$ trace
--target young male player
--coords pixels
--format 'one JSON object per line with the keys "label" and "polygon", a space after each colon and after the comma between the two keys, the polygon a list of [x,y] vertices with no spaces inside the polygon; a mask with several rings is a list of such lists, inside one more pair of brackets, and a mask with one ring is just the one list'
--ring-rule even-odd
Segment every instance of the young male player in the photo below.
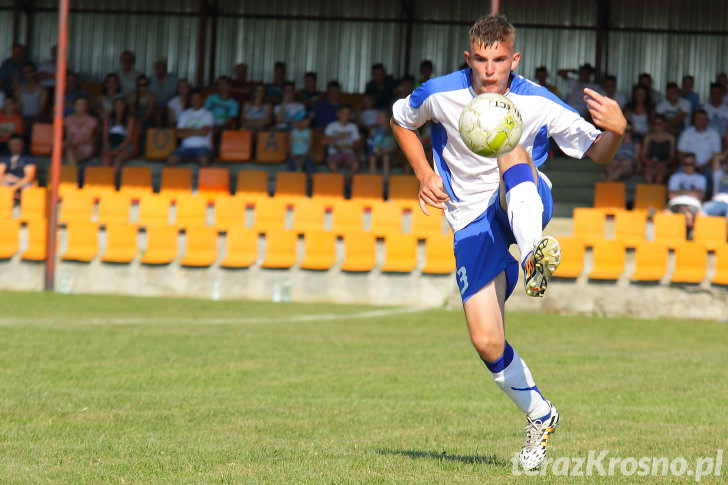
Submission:
{"label": "young male player", "polygon": [[[527,417],[526,438],[518,459],[524,468],[532,469],[545,459],[547,439],[559,423],[558,411],[539,391],[526,364],[505,340],[503,305],[517,283],[518,264],[507,250],[515,241],[519,247],[527,294],[541,297],[560,258],[560,249],[555,238],[542,238],[542,228],[550,220],[553,203],[548,179],[535,169],[547,159],[548,137],[552,137],[567,155],[578,158],[586,155],[596,162],[606,163],[612,159],[620,144],[626,121],[616,102],[586,88],[584,93],[590,114],[601,132],[546,89],[514,73],[521,55],[515,51],[515,28],[502,16],[491,15],[478,20],[470,29],[470,49],[464,53],[468,68],[426,82],[406,98],[394,103],[392,123],[394,134],[420,182],[419,200],[421,209],[427,214],[427,205],[445,209],[445,215],[453,230],[458,281],[471,341],[498,385]],[[487,92],[504,94],[515,103],[522,116],[524,125],[519,147],[497,160],[476,155],[463,144],[458,131],[458,121],[463,108],[474,96]],[[435,169],[430,168],[415,130],[430,119]]]}

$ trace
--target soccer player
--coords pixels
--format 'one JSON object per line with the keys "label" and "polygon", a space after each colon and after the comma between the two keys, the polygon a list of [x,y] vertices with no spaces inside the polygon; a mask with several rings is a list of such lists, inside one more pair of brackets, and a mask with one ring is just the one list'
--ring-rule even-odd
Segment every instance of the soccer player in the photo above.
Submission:
{"label": "soccer player", "polygon": [[[470,49],[464,53],[468,68],[427,81],[406,98],[395,103],[391,122],[394,134],[420,182],[419,203],[424,213],[428,214],[427,205],[445,210],[445,215],[454,232],[454,250],[457,268],[456,274],[472,343],[498,385],[527,417],[525,442],[519,455],[520,464],[527,469],[536,468],[545,459],[547,439],[559,423],[558,411],[540,392],[527,365],[505,339],[504,306],[517,281],[518,264],[507,250],[515,241],[519,247],[527,294],[541,297],[560,258],[560,249],[554,237],[542,238],[542,229],[551,217],[553,203],[549,180],[535,169],[548,157],[548,138],[552,137],[567,155],[580,158],[586,155],[596,162],[606,163],[612,159],[620,144],[627,123],[617,103],[588,88],[583,91],[593,121],[602,131],[586,121],[546,89],[514,73],[521,56],[515,49],[515,28],[502,16],[492,15],[478,20],[470,29]],[[479,157],[467,148],[459,136],[458,121],[462,110],[474,96],[488,92],[500,93],[512,100],[521,113],[524,125],[519,147],[497,159]],[[430,119],[435,170],[429,165],[415,130]]]}

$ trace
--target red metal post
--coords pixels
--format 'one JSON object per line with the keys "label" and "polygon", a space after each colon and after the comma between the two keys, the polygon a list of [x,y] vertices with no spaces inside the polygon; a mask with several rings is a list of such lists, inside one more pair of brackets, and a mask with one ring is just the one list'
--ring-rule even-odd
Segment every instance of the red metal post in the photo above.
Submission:
{"label": "red metal post", "polygon": [[59,0],[58,47],[56,70],[55,99],[53,126],[53,142],[51,166],[49,182],[50,190],[49,212],[48,223],[45,281],[45,289],[50,291],[54,290],[54,275],[56,250],[57,246],[56,241],[58,190],[62,154],[63,150],[63,115],[65,95],[67,59],[67,48],[69,0]]}
{"label": "red metal post", "polygon": [[500,0],[491,0],[491,6],[490,13],[493,14],[499,14],[500,12]]}

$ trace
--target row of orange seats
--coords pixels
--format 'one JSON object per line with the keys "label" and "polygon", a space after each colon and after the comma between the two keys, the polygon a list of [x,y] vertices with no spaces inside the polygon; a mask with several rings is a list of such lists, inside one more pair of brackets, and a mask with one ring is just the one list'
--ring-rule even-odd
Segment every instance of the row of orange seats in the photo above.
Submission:
{"label": "row of orange seats", "polygon": [[[185,251],[179,263],[184,266],[205,267],[213,265],[218,259],[218,232],[214,227],[194,226],[185,229]],[[225,237],[226,252],[219,266],[226,268],[247,268],[259,261],[258,248],[259,230],[238,227],[228,230]],[[140,252],[137,241],[139,228],[130,224],[108,224],[105,229],[106,249],[100,261],[111,263],[131,263]],[[146,244],[140,260],[142,264],[156,265],[173,263],[178,257],[178,230],[171,226],[150,226],[145,231]],[[271,229],[265,232],[266,250],[261,262],[261,267],[283,269],[293,267],[298,261],[298,233],[294,231]],[[365,272],[373,270],[377,263],[375,243],[377,238],[373,233],[349,232],[343,236],[345,251],[340,270]],[[304,234],[305,254],[299,268],[313,270],[327,270],[337,264],[336,233],[312,230]],[[412,272],[418,267],[417,250],[418,239],[415,235],[391,234],[385,238],[386,255],[380,270],[384,272]],[[62,260],[90,262],[99,254],[98,234],[99,230],[97,224],[77,222],[67,226],[67,249],[61,256]],[[429,274],[448,274],[454,271],[455,265],[452,247],[452,235],[432,234],[425,239],[425,260],[420,271]],[[46,238],[47,222],[42,220],[28,222],[27,248],[20,257],[25,260],[41,261],[46,259]],[[16,220],[2,220],[0,224],[0,259],[12,258],[18,251],[20,223]]]}
{"label": "row of orange seats", "polygon": [[[612,215],[617,211],[626,209],[627,205],[626,194],[626,184],[622,182],[598,182],[595,184],[594,197],[594,208],[599,208]],[[635,190],[635,197],[633,207],[636,210],[650,210],[659,211],[665,208],[667,196],[667,189],[665,185],[659,184],[637,184]]]}

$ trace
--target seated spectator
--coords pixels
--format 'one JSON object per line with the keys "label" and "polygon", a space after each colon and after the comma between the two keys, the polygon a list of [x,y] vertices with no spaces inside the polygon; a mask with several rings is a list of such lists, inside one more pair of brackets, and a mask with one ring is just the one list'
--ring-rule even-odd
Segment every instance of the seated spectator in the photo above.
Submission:
{"label": "seated spectator", "polygon": [[374,108],[375,97],[371,94],[365,94],[363,97],[356,117],[358,126],[368,134],[370,129],[377,125],[379,110]]}
{"label": "seated spectator", "polygon": [[213,113],[214,121],[213,133],[215,137],[219,138],[221,131],[229,129],[234,129],[238,118],[240,109],[238,103],[230,94],[230,79],[226,76],[220,76],[216,82],[216,93],[209,95],[205,103],[205,108]]}
{"label": "seated spectator", "polygon": [[712,183],[712,173],[711,164],[713,157],[721,152],[721,139],[717,132],[708,127],[708,116],[706,111],[701,109],[695,112],[693,116],[693,125],[683,131],[678,140],[677,146],[679,162],[684,157],[686,153],[692,153],[696,160],[698,171],[703,173],[707,179],[707,183]]}
{"label": "seated spectator", "polygon": [[182,78],[177,81],[176,95],[167,103],[167,126],[175,127],[177,122],[183,111],[189,107],[189,98],[190,86],[186,78]]}
{"label": "seated spectator", "polygon": [[708,126],[717,132],[720,136],[722,138],[728,134],[728,106],[723,104],[723,87],[718,83],[712,83],[710,87],[709,102],[704,105],[703,108],[708,116],[709,120]]}
{"label": "seated spectator", "polygon": [[259,132],[264,131],[271,125],[272,119],[272,107],[270,103],[265,102],[265,89],[263,84],[257,84],[253,90],[252,99],[243,106],[240,123],[242,129],[248,130],[255,134]]}
{"label": "seated spectator", "polygon": [[37,72],[33,63],[28,63],[23,67],[22,72],[24,81],[15,90],[21,105],[21,113],[26,129],[30,129],[33,124],[41,120],[47,114],[47,108],[48,94],[47,89],[39,85],[37,81]]}
{"label": "seated spectator", "polygon": [[113,109],[114,100],[119,97],[122,97],[118,76],[113,73],[108,73],[103,85],[102,92],[97,98],[95,104],[95,112],[101,119],[105,118]]}
{"label": "seated spectator", "polygon": [[307,116],[307,111],[305,105],[295,99],[295,90],[293,82],[288,82],[284,83],[282,102],[274,107],[274,115],[276,122],[276,129],[284,131],[290,130],[298,119],[302,116]]}
{"label": "seated spectator", "polygon": [[204,100],[202,92],[194,88],[190,93],[190,107],[182,113],[177,123],[177,136],[181,141],[180,146],[168,157],[167,164],[174,165],[185,159],[194,159],[204,166],[210,165],[212,151],[212,129],[214,125],[214,118],[212,113],[204,107]]}
{"label": "seated spectator", "polygon": [[101,158],[103,166],[113,166],[115,173],[120,174],[122,164],[132,156],[134,148],[133,145],[133,137],[135,121],[131,115],[127,104],[123,97],[119,97],[114,100],[113,108],[110,114],[103,119],[102,127],[102,147]]}
{"label": "seated spectator", "polygon": [[312,131],[310,127],[311,122],[311,118],[302,111],[299,111],[294,124],[288,135],[288,139],[289,157],[288,162],[289,170],[300,172],[304,169],[308,174],[313,173],[312,144]]}
{"label": "seated spectator", "polygon": [[374,105],[376,109],[390,110],[396,98],[395,93],[395,84],[392,76],[387,74],[383,64],[377,63],[372,66],[372,78],[367,84],[365,90],[365,94],[372,94],[375,99]]}
{"label": "seated spectator", "polygon": [[691,75],[685,75],[682,80],[681,93],[681,97],[686,100],[690,102],[691,106],[691,115],[696,111],[701,108],[698,94],[693,91],[694,85],[694,77]]}
{"label": "seated spectator", "polygon": [[2,113],[0,113],[0,153],[5,153],[7,150],[7,145],[11,137],[15,135],[22,135],[24,130],[22,117],[20,115],[17,111],[17,104],[13,97],[6,98]]}
{"label": "seated spectator", "polygon": [[713,166],[713,195],[711,199],[703,204],[703,211],[708,215],[725,217],[728,213],[728,163],[728,151],[714,157]]}
{"label": "seated spectator", "polygon": [[650,124],[654,115],[654,106],[649,92],[647,88],[638,84],[633,88],[632,97],[625,107],[624,112],[626,118],[632,125],[634,133],[634,137],[640,140],[649,132]]}
{"label": "seated spectator", "polygon": [[[566,103],[577,111],[580,115],[586,119],[590,119],[590,117],[584,97],[584,89],[589,88],[602,94],[602,88],[591,80],[594,73],[594,69],[590,64],[586,63],[577,69],[562,69],[558,70],[558,75],[568,83],[569,88],[569,92],[565,100]],[[575,73],[578,77],[571,77]]]}
{"label": "seated spectator", "polygon": [[669,133],[665,131],[666,118],[662,115],[657,115],[651,124],[651,131],[644,137],[642,145],[643,147],[642,159],[643,163],[643,175],[646,183],[653,184],[664,184],[669,173],[673,170],[675,162],[675,148],[676,142],[674,137]]}
{"label": "seated spectator", "polygon": [[94,155],[97,137],[98,125],[97,119],[90,115],[88,107],[88,102],[85,96],[78,96],[72,100],[73,113],[68,116],[64,119],[64,125],[66,134],[65,141],[65,152],[67,165],[77,165],[88,160]]}
{"label": "seated spectator", "polygon": [[616,101],[621,109],[623,109],[627,103],[626,96],[621,92],[617,90],[617,80],[616,76],[612,75],[608,75],[604,77],[603,90],[606,96]]}
{"label": "seated spectator", "polygon": [[231,87],[230,92],[232,97],[242,106],[249,100],[255,83],[247,80],[247,65],[243,63],[238,63],[234,69],[234,76],[230,82]]}
{"label": "seated spectator", "polygon": [[535,69],[535,78],[540,86],[546,87],[550,91],[557,96],[559,96],[559,92],[557,86],[547,83],[548,73],[548,69],[544,66],[540,66]]}
{"label": "seated spectator", "polygon": [[716,78],[716,82],[721,85],[723,93],[723,104],[728,106],[728,74],[725,72],[720,72]]}
{"label": "seated spectator", "polygon": [[296,94],[296,98],[306,106],[309,111],[313,109],[314,105],[320,100],[321,94],[317,89],[317,76],[316,72],[310,71],[304,75],[304,88]]}
{"label": "seated spectator", "polygon": [[167,61],[166,59],[158,59],[154,65],[154,73],[149,80],[149,90],[155,97],[158,106],[166,106],[170,99],[175,95],[177,83],[177,76],[168,72]]}
{"label": "seated spectator", "polygon": [[628,123],[624,133],[622,143],[616,153],[613,160],[608,163],[603,175],[603,179],[609,181],[617,181],[628,178],[633,174],[641,155],[641,148],[640,143],[632,138],[633,132],[631,125]]}
{"label": "seated spectator", "polygon": [[680,213],[685,215],[687,228],[690,232],[694,224],[695,216],[702,212],[702,203],[706,189],[706,178],[696,172],[696,162],[694,154],[687,152],[684,156],[681,164],[682,172],[678,172],[670,176],[668,183],[668,206],[666,211],[676,213]]}
{"label": "seated spectator", "polygon": [[656,113],[665,117],[665,130],[669,133],[675,136],[679,136],[683,129],[689,126],[689,116],[691,112],[690,102],[679,97],[679,89],[676,83],[671,82],[667,84],[665,97],[655,108]]}
{"label": "seated spectator", "polygon": [[73,113],[73,100],[80,97],[87,98],[87,93],[81,89],[77,76],[73,71],[68,71],[66,77],[65,101],[64,106],[64,117],[66,117]]}
{"label": "seated spectator", "polygon": [[413,92],[415,86],[414,83],[414,78],[410,75],[405,75],[400,79],[398,84],[395,90],[397,99],[401,99],[405,98]]}
{"label": "seated spectator", "polygon": [[640,73],[638,80],[638,84],[645,87],[648,91],[650,98],[655,105],[659,104],[663,100],[663,96],[660,92],[653,89],[653,81],[651,75],[648,73]]}
{"label": "seated spectator", "polygon": [[143,140],[147,129],[155,126],[155,120],[154,116],[157,103],[155,95],[151,93],[149,88],[150,84],[149,80],[145,75],[140,75],[137,81],[137,90],[129,97],[129,105],[131,108],[131,112],[135,118],[136,128],[138,132],[138,136]]}
{"label": "seated spectator", "polygon": [[13,95],[13,87],[20,82],[22,69],[29,61],[26,56],[26,49],[24,45],[15,43],[12,47],[12,56],[4,60],[0,66],[0,89],[7,95]]}
{"label": "seated spectator", "polygon": [[134,68],[135,60],[135,56],[133,52],[127,50],[122,53],[120,57],[120,68],[116,73],[120,82],[122,93],[128,100],[135,90],[139,76],[143,74]]}
{"label": "seated spectator", "polygon": [[32,186],[36,175],[36,166],[32,157],[28,154],[24,152],[24,141],[21,135],[13,135],[8,142],[8,153],[0,154],[0,185],[8,186],[16,192],[16,198],[22,189]]}
{"label": "seated spectator", "polygon": [[[49,100],[53,99],[55,84],[57,57],[57,45],[53,45],[50,52],[51,56],[50,58],[42,62],[38,66],[38,74],[39,84],[47,89],[49,93]],[[74,63],[67,58],[66,61],[66,71],[76,71]]]}
{"label": "seated spectator", "polygon": [[420,79],[417,83],[415,87],[418,87],[426,82],[433,77],[434,67],[432,60],[422,60],[420,64],[419,70],[420,74]]}
{"label": "seated spectator", "polygon": [[337,121],[329,123],[324,131],[323,145],[327,148],[327,165],[332,173],[338,172],[340,168],[348,168],[348,172],[345,174],[346,184],[350,183],[354,173],[356,173],[359,167],[359,162],[356,151],[360,136],[358,127],[350,119],[351,111],[349,107],[341,105],[337,112]]}
{"label": "seated spectator", "polygon": [[265,85],[265,89],[266,101],[272,104],[280,103],[282,99],[284,83],[286,82],[286,63],[279,61],[274,64],[273,79],[272,83]]}
{"label": "seated spectator", "polygon": [[383,179],[388,182],[392,156],[394,149],[394,139],[389,120],[388,112],[383,111],[379,111],[376,125],[371,128],[367,140],[367,145],[369,149],[369,165],[370,173],[376,173],[377,162],[381,161]]}
{"label": "seated spectator", "polygon": [[340,100],[340,86],[338,82],[334,80],[329,82],[327,86],[327,90],[325,98],[317,102],[314,106],[314,126],[316,130],[322,131],[331,123],[337,120],[337,113],[341,105]]}

